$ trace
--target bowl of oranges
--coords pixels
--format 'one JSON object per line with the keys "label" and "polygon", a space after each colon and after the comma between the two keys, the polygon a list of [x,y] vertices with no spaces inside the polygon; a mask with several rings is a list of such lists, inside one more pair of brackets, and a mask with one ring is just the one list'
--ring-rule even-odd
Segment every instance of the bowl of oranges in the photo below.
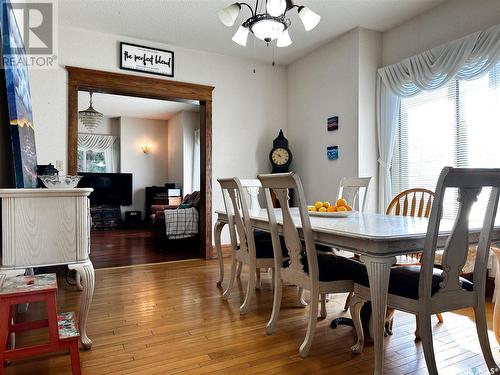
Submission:
{"label": "bowl of oranges", "polygon": [[348,217],[354,212],[351,206],[348,205],[347,201],[343,198],[339,198],[333,205],[326,201],[325,202],[317,201],[312,205],[309,205],[307,208],[311,216],[337,217]]}

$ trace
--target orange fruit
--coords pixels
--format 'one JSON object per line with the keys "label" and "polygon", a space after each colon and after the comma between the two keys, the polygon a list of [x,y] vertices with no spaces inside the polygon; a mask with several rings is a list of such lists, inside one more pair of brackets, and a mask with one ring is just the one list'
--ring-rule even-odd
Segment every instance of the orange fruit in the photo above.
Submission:
{"label": "orange fruit", "polygon": [[341,198],[339,198],[336,203],[336,206],[339,207],[343,207],[347,206],[347,203],[345,199]]}
{"label": "orange fruit", "polygon": [[323,208],[324,206],[327,210],[330,206],[330,203],[328,201],[324,201],[326,202],[323,202]]}
{"label": "orange fruit", "polygon": [[332,206],[332,205],[328,207],[327,212],[335,212],[337,211],[337,207],[336,206]]}
{"label": "orange fruit", "polygon": [[315,208],[319,210],[322,206],[323,208],[323,203],[320,201],[316,201],[314,204],[315,207],[317,207]]}
{"label": "orange fruit", "polygon": [[321,207],[317,210],[320,212],[327,212],[327,209],[325,207]]}
{"label": "orange fruit", "polygon": [[337,209],[338,212],[343,212],[347,211],[347,208],[344,206],[339,206]]}
{"label": "orange fruit", "polygon": [[346,207],[347,211],[352,211],[352,207],[348,205]]}

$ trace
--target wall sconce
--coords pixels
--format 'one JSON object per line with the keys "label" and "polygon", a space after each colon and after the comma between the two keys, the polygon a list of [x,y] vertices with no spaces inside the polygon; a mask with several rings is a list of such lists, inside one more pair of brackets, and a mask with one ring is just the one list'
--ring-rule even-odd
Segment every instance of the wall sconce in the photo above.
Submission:
{"label": "wall sconce", "polygon": [[153,147],[151,143],[147,142],[149,143],[143,143],[140,145],[141,149],[144,154],[147,154],[151,152]]}

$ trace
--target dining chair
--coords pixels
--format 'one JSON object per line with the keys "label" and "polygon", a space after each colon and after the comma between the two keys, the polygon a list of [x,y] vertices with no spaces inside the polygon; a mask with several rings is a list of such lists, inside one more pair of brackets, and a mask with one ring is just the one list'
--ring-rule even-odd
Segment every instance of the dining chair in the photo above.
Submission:
{"label": "dining chair", "polygon": [[343,177],[341,180],[338,191],[337,198],[344,198],[352,206],[354,210],[362,212],[366,210],[368,188],[372,177]]}
{"label": "dining chair", "polygon": [[[352,273],[363,272],[364,266],[347,258],[324,252],[317,251],[315,244],[303,189],[299,176],[293,173],[258,175],[264,189],[274,252],[275,272],[274,283],[275,281],[273,307],[271,317],[266,327],[267,334],[272,334],[275,325],[278,318],[281,304],[283,283],[291,284],[310,291],[309,316],[306,336],[300,347],[299,352],[301,357],[307,357],[314,335],[318,312],[318,305],[319,297],[329,293],[345,293],[353,290]],[[293,188],[298,208],[291,209],[289,205],[289,192]],[[273,209],[271,189],[280,203],[280,208]],[[280,233],[277,222],[277,216],[282,220],[282,233]],[[299,235],[297,224],[300,224],[303,239]],[[283,259],[283,252],[288,256],[288,260]],[[280,234],[285,240],[280,240]]]}
{"label": "dining chair", "polygon": [[[423,253],[421,266],[396,266],[391,269],[388,291],[387,306],[416,315],[419,323],[423,349],[428,371],[432,375],[438,373],[434,353],[431,319],[432,314],[470,307],[474,308],[477,333],[484,358],[489,369],[496,372],[500,370],[494,360],[489,342],[485,309],[485,286],[488,256],[491,240],[491,235],[497,210],[500,190],[500,169],[476,169],[444,167],[438,180],[434,200],[432,204]],[[468,244],[469,234],[469,213],[480,192],[485,186],[491,189],[480,232],[474,268],[473,283],[460,276],[469,248]],[[434,267],[435,257],[443,211],[443,203],[446,190],[458,188],[458,211],[444,249],[442,259],[442,269]],[[360,318],[361,305],[371,298],[367,274],[365,272],[359,279],[355,280],[354,293],[350,308],[358,338],[352,349],[359,354],[363,348],[363,331]]]}
{"label": "dining chair", "polygon": [[[274,257],[273,247],[270,234],[263,232],[253,230],[250,220],[250,212],[253,210],[259,210],[260,208],[251,197],[257,197],[252,192],[261,187],[260,181],[255,179],[242,180],[236,178],[218,179],[222,191],[223,199],[228,219],[228,225],[230,237],[232,253],[232,257],[230,277],[228,286],[223,294],[223,298],[227,300],[231,293],[238,272],[240,272],[243,265],[249,266],[249,277],[245,299],[243,303],[240,307],[240,313],[243,314],[247,313],[256,284],[257,284],[256,275],[260,283],[260,268],[274,268]],[[249,202],[251,205],[249,209]]]}

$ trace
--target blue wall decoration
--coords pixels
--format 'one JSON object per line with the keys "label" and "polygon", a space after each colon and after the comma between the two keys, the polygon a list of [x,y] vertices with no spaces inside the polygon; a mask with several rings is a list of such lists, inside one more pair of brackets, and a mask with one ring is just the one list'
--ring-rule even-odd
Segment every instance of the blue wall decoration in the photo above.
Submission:
{"label": "blue wall decoration", "polygon": [[339,153],[338,146],[327,146],[327,156],[328,160],[337,160],[339,157]]}

